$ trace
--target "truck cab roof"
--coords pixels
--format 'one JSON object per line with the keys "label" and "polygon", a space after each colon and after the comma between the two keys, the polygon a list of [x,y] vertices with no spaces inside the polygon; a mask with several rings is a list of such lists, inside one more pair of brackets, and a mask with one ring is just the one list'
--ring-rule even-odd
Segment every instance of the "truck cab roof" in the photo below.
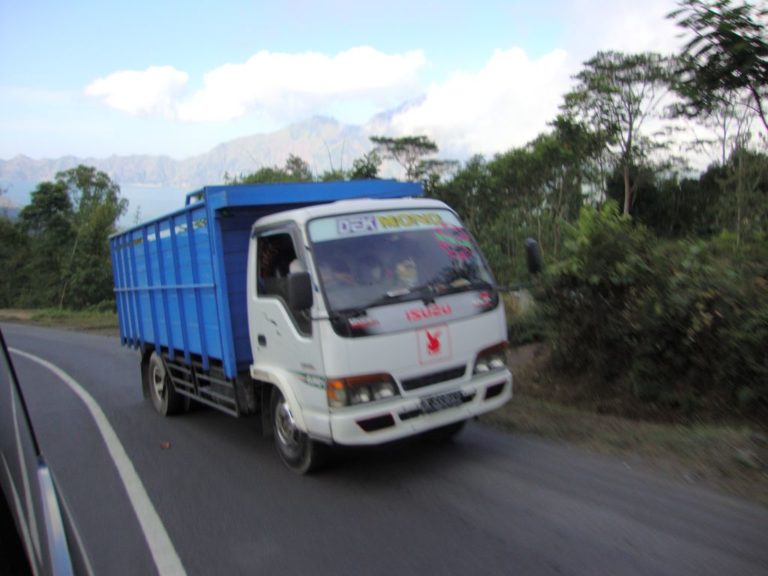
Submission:
{"label": "truck cab roof", "polygon": [[402,209],[406,207],[417,209],[449,209],[446,204],[438,200],[423,198],[409,198],[383,199],[365,199],[343,200],[284,211],[262,217],[254,224],[253,228],[257,229],[291,221],[303,226],[309,221],[316,218],[345,214]]}

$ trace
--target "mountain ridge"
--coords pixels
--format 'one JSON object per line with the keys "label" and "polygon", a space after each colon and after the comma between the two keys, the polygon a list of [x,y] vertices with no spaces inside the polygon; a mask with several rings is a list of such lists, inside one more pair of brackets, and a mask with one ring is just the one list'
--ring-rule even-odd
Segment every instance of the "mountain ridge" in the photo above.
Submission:
{"label": "mountain ridge", "polygon": [[0,182],[39,182],[54,179],[56,173],[85,163],[107,173],[117,184],[129,186],[193,189],[212,184],[223,183],[226,175],[233,176],[250,173],[264,167],[282,166],[290,154],[298,156],[308,163],[313,173],[319,175],[328,170],[348,169],[354,160],[366,154],[373,146],[369,140],[369,125],[383,126],[375,118],[366,126],[346,125],[330,117],[315,116],[307,120],[295,123],[274,132],[244,136],[216,145],[206,153],[177,160],[165,155],[134,154],[130,155],[113,155],[104,158],[64,156],[58,158],[36,159],[20,154],[8,160],[0,159]]}

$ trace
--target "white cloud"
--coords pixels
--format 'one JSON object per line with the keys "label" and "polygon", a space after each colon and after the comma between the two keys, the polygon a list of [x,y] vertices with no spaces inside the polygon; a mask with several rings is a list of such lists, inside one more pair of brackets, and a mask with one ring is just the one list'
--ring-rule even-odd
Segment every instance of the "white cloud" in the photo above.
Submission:
{"label": "white cloud", "polygon": [[119,71],[111,74],[106,77],[97,79],[85,88],[85,95],[102,99],[109,106],[118,110],[136,115],[147,114],[158,114],[169,116],[174,115],[175,99],[184,92],[189,75],[170,66],[152,66],[143,71]]}
{"label": "white cloud", "polygon": [[565,51],[556,50],[536,60],[531,60],[519,47],[508,50],[497,50],[483,68],[477,72],[458,72],[444,83],[431,86],[423,101],[394,116],[391,127],[400,134],[427,134],[437,141],[441,149],[449,155],[462,156],[471,153],[490,154],[525,144],[546,129],[547,122],[555,118],[563,95],[568,89],[572,72]]}
{"label": "white cloud", "polygon": [[85,94],[102,99],[108,106],[131,114],[162,115],[188,122],[211,122],[232,120],[253,113],[260,113],[279,121],[301,120],[307,115],[323,113],[332,106],[337,110],[347,102],[351,109],[362,102],[380,107],[393,106],[419,92],[417,73],[425,64],[425,56],[420,50],[398,54],[386,54],[369,47],[356,47],[332,56],[311,52],[296,54],[259,52],[243,63],[222,65],[204,75],[202,89],[183,97],[190,76],[169,66],[151,67],[143,71],[120,71],[96,80],[85,88]]}
{"label": "white cloud", "polygon": [[389,127],[394,134],[426,134],[435,140],[446,157],[462,158],[475,153],[489,155],[524,145],[548,129],[547,123],[555,119],[564,95],[573,87],[572,76],[580,71],[582,62],[594,56],[598,50],[614,50],[628,53],[654,51],[669,54],[677,51],[681,43],[674,23],[665,17],[676,6],[673,0],[647,0],[639,5],[633,0],[593,0],[588,11],[600,17],[585,17],[585,7],[580,3],[566,3],[561,19],[574,23],[562,39],[564,49],[554,49],[540,58],[533,59],[522,49],[497,50],[480,70],[455,72],[448,80],[431,85],[421,102],[395,115]]}
{"label": "white cloud", "polygon": [[587,9],[580,3],[568,3],[564,5],[565,11],[562,18],[566,21],[578,22],[578,26],[571,27],[568,34],[569,45],[574,56],[584,60],[591,58],[599,50],[612,50],[631,53],[635,52],[652,51],[666,54],[678,52],[683,42],[679,37],[681,31],[673,21],[665,17],[678,6],[676,0],[645,0],[641,3],[634,0],[593,0]]}
{"label": "white cloud", "polygon": [[243,64],[227,64],[206,74],[203,88],[178,105],[179,118],[188,121],[206,121],[229,120],[240,117],[253,110],[264,110],[272,117],[288,120],[301,119],[304,115],[318,113],[332,103],[338,107],[338,101],[373,100],[382,105],[392,105],[412,95],[418,90],[417,73],[426,62],[422,51],[414,51],[401,54],[385,54],[369,47],[358,47],[330,56],[312,52],[297,54],[258,52]]}

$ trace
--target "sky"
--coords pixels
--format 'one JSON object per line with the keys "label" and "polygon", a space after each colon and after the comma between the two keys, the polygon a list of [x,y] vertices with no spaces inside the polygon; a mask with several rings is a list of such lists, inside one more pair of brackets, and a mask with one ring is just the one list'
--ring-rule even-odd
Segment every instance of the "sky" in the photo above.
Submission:
{"label": "sky", "polygon": [[676,7],[676,0],[389,0],[380,3],[361,0],[214,1],[138,0],[127,2],[0,0],[0,160],[22,154],[36,159],[72,156],[103,158],[113,155],[154,154],[180,159],[206,152],[222,142],[253,134],[270,132],[315,115],[331,116],[346,124],[364,124],[376,114],[412,104],[393,116],[389,135],[426,134],[450,154],[491,154],[524,144],[546,130],[582,64],[599,50],[676,52],[681,43],[678,29],[664,16]]}

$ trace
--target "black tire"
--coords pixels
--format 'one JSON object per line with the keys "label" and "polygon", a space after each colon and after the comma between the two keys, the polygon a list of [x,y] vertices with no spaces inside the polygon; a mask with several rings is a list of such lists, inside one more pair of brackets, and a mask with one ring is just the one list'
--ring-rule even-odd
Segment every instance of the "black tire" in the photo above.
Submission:
{"label": "black tire", "polygon": [[466,424],[467,420],[463,420],[437,428],[426,433],[426,437],[431,441],[446,442],[453,440],[464,428]]}
{"label": "black tire", "polygon": [[157,352],[153,352],[147,365],[147,380],[149,388],[149,394],[154,407],[158,413],[164,416],[168,416],[180,413],[184,410],[186,403],[184,397],[176,392],[168,375],[166,365],[162,358]]}
{"label": "black tire", "polygon": [[280,390],[275,387],[272,392],[271,405],[271,423],[276,449],[281,459],[288,468],[299,474],[308,474],[320,468],[326,459],[328,447],[311,439],[308,435],[296,427],[289,406]]}

